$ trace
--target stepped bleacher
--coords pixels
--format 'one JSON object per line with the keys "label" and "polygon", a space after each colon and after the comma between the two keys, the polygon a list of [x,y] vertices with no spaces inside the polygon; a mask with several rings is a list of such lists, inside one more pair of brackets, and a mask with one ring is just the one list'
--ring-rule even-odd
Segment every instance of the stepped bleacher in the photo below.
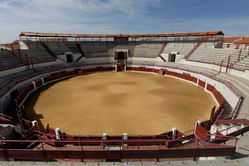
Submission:
{"label": "stepped bleacher", "polygon": [[4,70],[5,69],[17,67],[23,64],[22,63],[22,62],[20,58],[16,55],[15,54],[15,53],[9,50],[0,50],[0,70]]}
{"label": "stepped bleacher", "polygon": [[107,57],[109,57],[113,55],[112,47],[113,49],[115,45],[113,42],[80,42],[80,46],[81,48],[84,52],[86,58]]}
{"label": "stepped bleacher", "polygon": [[233,67],[236,69],[241,70],[245,70],[247,69],[248,71],[249,67],[249,50],[242,50],[240,58],[238,62],[234,63]]}
{"label": "stepped bleacher", "polygon": [[161,43],[152,43],[148,44],[140,44],[135,46],[134,49],[133,55],[134,57],[147,58],[156,58],[164,45]]}
{"label": "stepped bleacher", "polygon": [[196,43],[195,42],[191,43],[193,42],[189,43],[168,43],[167,46],[163,52],[163,54],[169,54],[171,52],[177,52],[182,55],[186,55],[195,47]]}
{"label": "stepped bleacher", "polygon": [[73,52],[68,48],[67,44],[66,46],[67,41],[49,41],[42,43],[45,44],[50,50],[50,52],[51,50],[53,54],[57,56],[58,55],[64,55],[65,52]]}
{"label": "stepped bleacher", "polygon": [[22,55],[25,59],[28,58],[30,64],[31,63],[39,63],[53,61],[55,60],[55,58],[49,54],[42,44],[43,43],[38,41],[36,42],[32,41],[27,41],[29,42],[26,42],[27,47],[28,45],[28,49],[26,50],[22,50]]}
{"label": "stepped bleacher", "polygon": [[80,54],[81,52],[80,48],[77,46],[78,43],[74,41],[68,41],[66,44],[69,50],[74,53],[76,54]]}
{"label": "stepped bleacher", "polygon": [[[240,55],[240,49],[228,49],[218,48],[214,48],[212,43],[207,43],[199,46],[199,48],[190,56],[188,60],[205,63],[220,65],[227,65],[228,61],[230,63],[228,64],[233,64],[239,60],[239,59],[244,57],[244,54],[242,50]],[[230,56],[230,60],[229,58]]]}

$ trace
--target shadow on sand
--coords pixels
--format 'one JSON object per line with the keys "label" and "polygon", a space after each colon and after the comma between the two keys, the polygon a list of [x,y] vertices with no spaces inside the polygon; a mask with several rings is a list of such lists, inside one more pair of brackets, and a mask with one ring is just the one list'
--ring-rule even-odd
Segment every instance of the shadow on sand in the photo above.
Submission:
{"label": "shadow on sand", "polygon": [[45,91],[55,84],[57,83],[55,82],[50,84],[49,84],[42,87],[38,89],[30,95],[27,99],[24,104],[25,107],[24,112],[24,117],[29,120],[31,121],[36,120],[38,123],[40,131],[43,131],[43,133],[46,129],[46,125],[45,127],[43,123],[42,125],[41,119],[43,119],[44,118],[42,114],[37,114],[35,109],[35,105],[39,98],[40,94],[44,91]]}

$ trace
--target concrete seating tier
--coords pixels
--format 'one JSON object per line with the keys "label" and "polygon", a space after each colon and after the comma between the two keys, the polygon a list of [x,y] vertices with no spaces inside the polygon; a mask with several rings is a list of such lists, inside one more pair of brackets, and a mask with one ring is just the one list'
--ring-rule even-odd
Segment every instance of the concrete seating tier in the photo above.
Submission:
{"label": "concrete seating tier", "polygon": [[27,50],[22,50],[21,52],[22,56],[26,61],[28,57],[29,63],[37,63],[51,61],[55,60],[56,59],[49,54],[49,53],[44,47],[41,42],[37,41],[39,42],[36,42],[30,41],[26,43],[29,49]]}
{"label": "concrete seating tier", "polygon": [[17,66],[22,64],[22,62],[18,56],[13,53],[14,52],[7,50],[3,50],[5,51],[0,51],[0,70],[5,68],[9,68]]}

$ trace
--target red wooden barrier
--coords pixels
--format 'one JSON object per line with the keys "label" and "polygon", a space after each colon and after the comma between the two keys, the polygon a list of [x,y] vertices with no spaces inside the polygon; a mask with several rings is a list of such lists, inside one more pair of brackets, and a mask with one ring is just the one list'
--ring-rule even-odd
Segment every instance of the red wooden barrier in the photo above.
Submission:
{"label": "red wooden barrier", "polygon": [[200,79],[198,85],[204,88],[205,88],[205,82],[201,80]]}
{"label": "red wooden barrier", "polygon": [[200,125],[196,125],[196,130],[195,134],[197,138],[197,139],[202,140],[207,140],[208,138],[208,131]]}
{"label": "red wooden barrier", "polygon": [[207,86],[207,90],[211,92],[215,89],[215,87],[209,84]]}
{"label": "red wooden barrier", "polygon": [[203,157],[212,156],[216,157],[221,156],[232,156],[235,151],[235,147],[229,146],[225,147],[216,148],[218,147],[210,148],[196,148],[174,149],[152,150],[115,150],[111,151],[105,150],[43,150],[21,149],[0,149],[0,158],[7,160],[11,159],[24,160],[45,160],[43,161],[58,159],[111,159],[115,160],[128,159],[149,159],[172,158],[190,158]]}
{"label": "red wooden barrier", "polygon": [[37,80],[36,82],[35,80],[36,87],[38,87],[42,86],[42,81],[41,80]]}

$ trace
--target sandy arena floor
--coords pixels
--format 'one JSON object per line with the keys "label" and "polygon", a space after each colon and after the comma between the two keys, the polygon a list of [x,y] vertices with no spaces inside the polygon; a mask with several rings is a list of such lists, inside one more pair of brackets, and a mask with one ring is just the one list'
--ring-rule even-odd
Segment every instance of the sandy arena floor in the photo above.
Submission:
{"label": "sandy arena floor", "polygon": [[215,103],[210,95],[199,87],[187,82],[177,79],[171,77],[148,73],[134,72],[105,72],[80,76],[65,80],[43,88],[38,91],[31,96],[26,104],[26,116],[32,120],[38,120],[39,124],[45,126],[49,123],[52,128],[60,127],[62,131],[70,134],[81,135],[99,135],[105,132],[111,135],[119,135],[126,132],[130,135],[144,135],[159,134],[167,131],[174,127],[182,131],[187,131],[193,129],[196,120],[208,120],[211,110]]}

